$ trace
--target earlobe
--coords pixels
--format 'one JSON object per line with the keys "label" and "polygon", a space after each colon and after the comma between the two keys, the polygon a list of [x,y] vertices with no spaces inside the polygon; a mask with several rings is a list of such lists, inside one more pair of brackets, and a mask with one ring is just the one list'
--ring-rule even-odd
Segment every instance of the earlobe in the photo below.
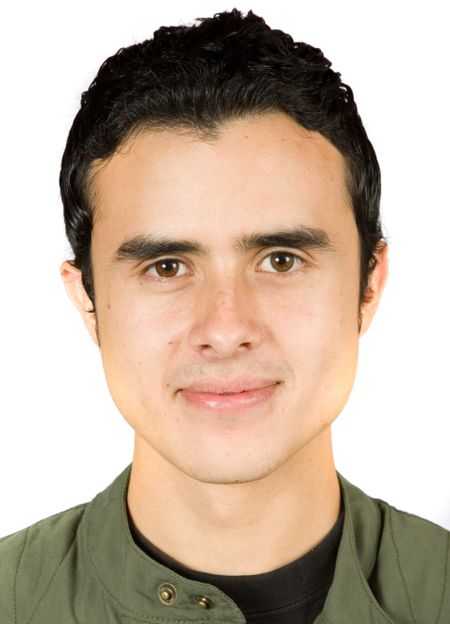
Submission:
{"label": "earlobe", "polygon": [[380,301],[388,276],[388,245],[382,240],[378,246],[375,256],[377,260],[377,264],[370,275],[365,296],[360,309],[360,322],[359,333],[361,337],[366,332],[370,325]]}
{"label": "earlobe", "polygon": [[64,261],[60,268],[60,273],[64,283],[65,289],[69,297],[82,316],[83,321],[94,343],[99,346],[96,315],[93,304],[84,287],[82,281],[82,275],[80,270],[75,266],[73,261]]}

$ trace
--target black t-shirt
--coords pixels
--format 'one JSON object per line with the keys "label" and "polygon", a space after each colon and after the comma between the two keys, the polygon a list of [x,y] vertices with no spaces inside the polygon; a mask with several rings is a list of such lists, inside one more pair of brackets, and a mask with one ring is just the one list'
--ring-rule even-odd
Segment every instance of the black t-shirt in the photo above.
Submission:
{"label": "black t-shirt", "polygon": [[278,569],[260,574],[236,576],[210,574],[189,569],[167,555],[147,540],[137,528],[129,515],[130,530],[137,545],[150,557],[179,574],[189,579],[212,584],[230,597],[244,613],[246,620],[249,624],[311,624],[323,608],[324,603],[333,578],[338,548],[342,532],[344,515],[342,507],[338,520],[332,529],[316,547],[298,559]]}

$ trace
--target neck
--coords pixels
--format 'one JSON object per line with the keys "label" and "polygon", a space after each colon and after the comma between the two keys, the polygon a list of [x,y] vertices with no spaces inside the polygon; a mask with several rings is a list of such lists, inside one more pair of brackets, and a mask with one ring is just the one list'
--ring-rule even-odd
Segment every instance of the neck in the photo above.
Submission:
{"label": "neck", "polygon": [[331,529],[338,518],[340,507],[340,491],[332,453],[330,429],[327,429],[269,475],[256,481],[230,484],[214,484],[198,481],[181,471],[156,452],[143,440],[137,436],[127,500],[130,514],[141,533],[153,544],[172,558],[193,570],[226,575],[258,574],[279,568],[300,557],[319,543]]}

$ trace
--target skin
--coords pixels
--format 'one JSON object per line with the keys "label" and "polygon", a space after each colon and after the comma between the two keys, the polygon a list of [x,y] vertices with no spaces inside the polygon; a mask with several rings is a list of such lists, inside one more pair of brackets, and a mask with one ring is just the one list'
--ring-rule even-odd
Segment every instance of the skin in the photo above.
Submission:
{"label": "skin", "polygon": [[[79,310],[91,336],[100,347],[107,382],[116,405],[137,434],[127,503],[134,522],[143,534],[168,555],[191,568],[218,574],[255,574],[273,570],[301,556],[322,540],[336,521],[340,506],[340,492],[333,459],[330,426],[346,404],[355,377],[359,338],[371,324],[387,275],[387,247],[379,245],[378,263],[370,279],[370,297],[359,307],[359,238],[345,186],[344,158],[323,135],[305,130],[282,113],[229,121],[214,140],[201,140],[186,132],[145,130],[125,143],[109,160],[94,165],[90,184],[95,204],[92,250],[96,313],[82,285],[80,272],[67,260],[60,269],[69,295]],[[279,382],[271,398],[245,411],[224,414],[191,406],[179,390],[205,377],[228,379],[242,375],[264,376]],[[148,235],[195,240],[209,249],[207,257],[187,253],[165,256],[179,260],[177,275],[161,280],[153,260],[117,261],[113,254],[126,239]],[[290,228],[293,224],[323,230],[331,243],[325,248],[304,250],[275,246],[237,252],[232,243],[242,235]],[[283,272],[272,261],[277,252],[284,252],[293,267]]]}

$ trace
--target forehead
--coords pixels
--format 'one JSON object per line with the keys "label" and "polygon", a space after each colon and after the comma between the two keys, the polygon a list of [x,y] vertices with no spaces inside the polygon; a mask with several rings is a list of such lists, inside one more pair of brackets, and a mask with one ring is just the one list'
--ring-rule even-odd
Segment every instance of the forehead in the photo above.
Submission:
{"label": "forehead", "polygon": [[218,244],[229,234],[235,236],[246,228],[260,230],[262,222],[267,228],[285,225],[291,221],[313,227],[328,225],[330,229],[354,222],[346,188],[345,162],[340,152],[320,133],[307,131],[282,112],[255,117],[238,119],[225,123],[214,138],[202,139],[190,132],[165,129],[156,131],[141,131],[124,143],[109,159],[96,163],[91,170],[90,189],[95,209],[93,241],[101,234],[103,242],[109,239],[120,242],[124,237],[153,233],[179,235],[196,234],[202,227],[213,233]]}

